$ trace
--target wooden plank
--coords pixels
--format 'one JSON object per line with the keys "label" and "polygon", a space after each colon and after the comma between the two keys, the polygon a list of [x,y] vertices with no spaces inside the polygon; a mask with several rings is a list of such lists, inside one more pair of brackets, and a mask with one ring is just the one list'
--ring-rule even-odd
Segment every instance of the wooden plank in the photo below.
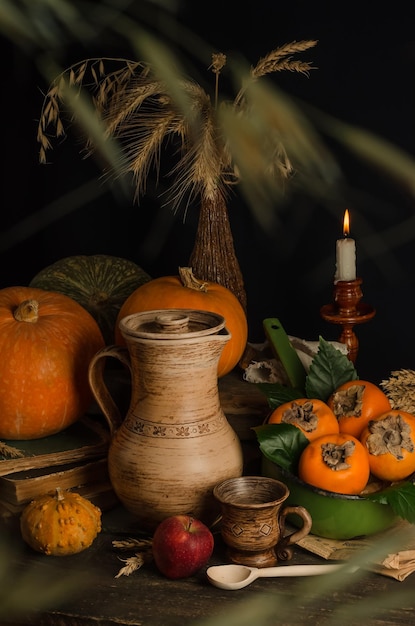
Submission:
{"label": "wooden plank", "polygon": [[[225,626],[229,623],[228,612],[242,611],[242,616],[248,613],[244,603],[249,601],[256,617],[255,626],[274,623],[280,625],[310,623],[323,624],[337,612],[346,612],[351,609],[358,611],[371,606],[371,612],[365,619],[366,626],[413,626],[413,580],[408,579],[402,583],[370,573],[364,573],[346,585],[330,589],[319,599],[320,581],[308,579],[260,579],[244,590],[231,592],[218,589],[208,584],[204,569],[191,578],[173,581],[164,578],[151,562],[129,576],[115,577],[122,564],[119,559],[120,553],[112,548],[112,540],[132,535],[136,529],[134,522],[121,508],[104,517],[104,529],[90,549],[78,555],[56,559],[35,554],[28,549],[16,555],[22,571],[28,571],[35,564],[49,567],[53,576],[80,576],[80,584],[76,594],[69,594],[63,602],[58,602],[47,611],[19,623],[41,626],[178,626],[196,626],[203,618],[216,618],[215,626]],[[296,547],[292,563],[318,563],[323,561],[319,558]],[[215,551],[210,564],[227,562],[225,551],[219,535],[216,539]],[[361,619],[355,616],[343,623],[361,626]],[[275,616],[275,621],[261,621],[266,611]],[[379,603],[386,599],[390,606],[385,608]],[[406,599],[397,595],[408,591]],[[19,578],[14,571],[14,580],[17,585]]]}
{"label": "wooden plank", "polygon": [[218,387],[220,400],[222,408],[229,422],[236,432],[242,441],[249,440],[255,440],[255,435],[252,428],[263,423],[269,411],[269,406],[266,398],[256,385],[243,380],[242,370],[236,369],[229,374],[218,381]]}

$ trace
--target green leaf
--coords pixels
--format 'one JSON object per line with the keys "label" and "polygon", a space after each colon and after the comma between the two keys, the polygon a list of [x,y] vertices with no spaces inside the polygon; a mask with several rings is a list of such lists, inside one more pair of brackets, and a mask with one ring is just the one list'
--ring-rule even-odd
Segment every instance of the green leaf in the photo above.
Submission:
{"label": "green leaf", "polygon": [[342,384],[351,380],[357,380],[358,376],[353,364],[347,357],[327,341],[320,337],[318,351],[316,355],[313,359],[306,380],[306,394],[308,398],[315,398],[326,402],[332,393]]}
{"label": "green leaf", "polygon": [[415,523],[415,486],[412,482],[408,481],[387,488],[381,491],[365,495],[366,498],[383,504],[387,504],[391,507],[395,514],[413,524]]}
{"label": "green leaf", "polygon": [[283,403],[292,401],[304,397],[304,391],[294,388],[285,386],[278,383],[257,383],[257,386],[262,393],[266,396],[268,403],[271,409],[275,409]]}
{"label": "green leaf", "polygon": [[315,398],[327,402],[329,397],[339,386],[348,381],[355,380],[359,378],[352,362],[341,352],[320,336],[318,352],[313,359],[306,378],[306,385],[305,389],[292,388],[278,383],[258,383],[257,386],[262,393],[266,396],[268,403],[271,409],[275,409],[282,404],[288,402],[301,398]]}
{"label": "green leaf", "polygon": [[308,443],[308,440],[300,429],[290,424],[268,424],[260,426],[254,428],[259,444],[260,449],[266,458],[276,463],[281,467],[295,474],[296,474],[298,462],[301,453]]}

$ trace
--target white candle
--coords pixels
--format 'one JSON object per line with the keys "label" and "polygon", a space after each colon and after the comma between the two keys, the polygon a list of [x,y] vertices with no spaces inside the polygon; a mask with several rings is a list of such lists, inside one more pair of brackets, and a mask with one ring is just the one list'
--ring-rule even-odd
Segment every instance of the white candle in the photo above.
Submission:
{"label": "white candle", "polygon": [[356,279],[356,250],[355,241],[349,237],[349,213],[346,209],[344,217],[344,238],[336,241],[336,265],[335,282],[340,281],[350,281]]}

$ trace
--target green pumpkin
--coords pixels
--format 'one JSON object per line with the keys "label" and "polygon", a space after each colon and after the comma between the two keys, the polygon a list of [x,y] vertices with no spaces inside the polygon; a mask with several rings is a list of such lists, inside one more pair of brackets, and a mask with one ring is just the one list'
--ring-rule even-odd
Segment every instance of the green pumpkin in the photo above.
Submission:
{"label": "green pumpkin", "polygon": [[118,313],[125,300],[132,292],[151,278],[144,270],[133,262],[123,258],[106,255],[77,255],[63,258],[41,270],[30,282],[30,286],[67,295],[83,306],[96,320],[107,344],[114,343],[114,332]]}

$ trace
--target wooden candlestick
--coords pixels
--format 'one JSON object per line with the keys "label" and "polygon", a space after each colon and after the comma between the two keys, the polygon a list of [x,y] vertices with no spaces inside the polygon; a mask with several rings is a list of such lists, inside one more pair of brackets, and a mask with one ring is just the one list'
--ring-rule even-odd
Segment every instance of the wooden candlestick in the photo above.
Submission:
{"label": "wooden candlestick", "polygon": [[320,311],[322,318],[331,323],[341,325],[342,331],[338,341],[347,345],[348,349],[348,357],[354,364],[357,358],[359,343],[353,328],[356,324],[360,324],[368,321],[373,318],[376,312],[374,308],[361,302],[362,295],[361,285],[363,281],[360,277],[354,280],[348,281],[338,281],[334,283],[334,302],[321,307]]}

